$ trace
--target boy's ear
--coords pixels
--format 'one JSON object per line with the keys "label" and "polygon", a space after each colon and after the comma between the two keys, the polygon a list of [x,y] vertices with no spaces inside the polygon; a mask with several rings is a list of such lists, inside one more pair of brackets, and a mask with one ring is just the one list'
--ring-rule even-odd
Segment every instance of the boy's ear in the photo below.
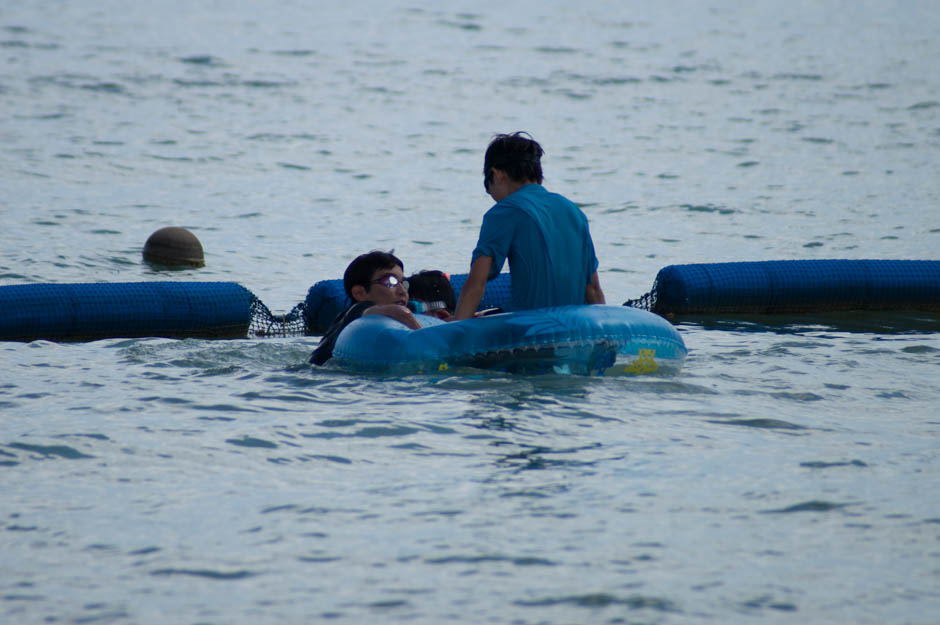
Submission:
{"label": "boy's ear", "polygon": [[361,285],[354,285],[350,290],[352,297],[355,301],[365,301],[367,297],[366,289]]}

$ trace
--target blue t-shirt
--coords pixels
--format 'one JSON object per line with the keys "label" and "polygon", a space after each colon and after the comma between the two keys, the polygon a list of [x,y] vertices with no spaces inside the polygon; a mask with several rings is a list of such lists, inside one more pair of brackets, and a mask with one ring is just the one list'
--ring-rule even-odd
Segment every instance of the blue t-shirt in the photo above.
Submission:
{"label": "blue t-shirt", "polygon": [[509,261],[511,277],[511,310],[517,310],[585,303],[585,289],[598,267],[598,263],[586,216],[572,201],[537,184],[528,184],[497,203],[484,215],[478,242],[472,254],[472,262],[482,255],[490,256],[493,260],[488,280],[495,278],[501,272],[505,260]]}

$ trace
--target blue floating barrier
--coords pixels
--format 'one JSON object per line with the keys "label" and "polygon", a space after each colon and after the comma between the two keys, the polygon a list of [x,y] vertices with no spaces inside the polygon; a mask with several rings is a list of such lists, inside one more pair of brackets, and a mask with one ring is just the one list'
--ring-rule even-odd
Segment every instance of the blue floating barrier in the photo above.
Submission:
{"label": "blue floating barrier", "polygon": [[940,311],[940,261],[924,260],[781,260],[706,264],[672,265],[659,270],[651,292],[649,309],[661,315],[734,314],[776,314],[809,312],[899,310]]}
{"label": "blue floating barrier", "polygon": [[[274,315],[248,290],[233,282],[170,282],[31,284],[0,286],[0,340],[30,341],[39,339],[77,341],[119,337],[222,338],[245,338],[251,330],[253,336],[291,336],[323,333],[349,303],[340,280],[325,280],[312,285],[305,299],[286,315]],[[940,311],[940,260],[793,260],[674,265],[659,270],[651,293],[626,304],[665,316],[686,315],[816,313],[847,311]],[[508,272],[488,282],[479,309],[504,308],[510,299],[511,282]],[[468,274],[456,274],[450,280],[458,296]]]}
{"label": "blue floating barrier", "polygon": [[181,338],[191,337],[210,338],[227,338],[246,337],[251,319],[254,295],[242,286],[232,282],[136,282],[119,283],[27,284],[0,286],[0,340],[15,341],[49,340],[60,341],[82,341],[106,338],[156,337]]}

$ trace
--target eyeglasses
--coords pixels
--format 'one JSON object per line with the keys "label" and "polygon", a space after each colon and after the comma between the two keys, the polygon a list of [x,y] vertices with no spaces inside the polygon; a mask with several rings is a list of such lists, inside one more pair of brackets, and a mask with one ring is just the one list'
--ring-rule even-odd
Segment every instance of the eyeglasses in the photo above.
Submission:
{"label": "eyeglasses", "polygon": [[394,274],[388,274],[376,280],[370,281],[370,284],[379,284],[387,288],[392,289],[399,285],[401,285],[407,290],[409,286],[409,281],[398,279]]}

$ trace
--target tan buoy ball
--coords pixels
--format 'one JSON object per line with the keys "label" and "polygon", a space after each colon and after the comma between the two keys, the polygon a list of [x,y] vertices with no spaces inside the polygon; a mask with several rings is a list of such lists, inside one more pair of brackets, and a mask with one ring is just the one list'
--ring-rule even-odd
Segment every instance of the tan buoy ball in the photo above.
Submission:
{"label": "tan buoy ball", "polygon": [[165,227],[155,232],[147,239],[143,251],[143,257],[145,262],[168,266],[204,267],[205,263],[202,245],[195,235],[183,227]]}

